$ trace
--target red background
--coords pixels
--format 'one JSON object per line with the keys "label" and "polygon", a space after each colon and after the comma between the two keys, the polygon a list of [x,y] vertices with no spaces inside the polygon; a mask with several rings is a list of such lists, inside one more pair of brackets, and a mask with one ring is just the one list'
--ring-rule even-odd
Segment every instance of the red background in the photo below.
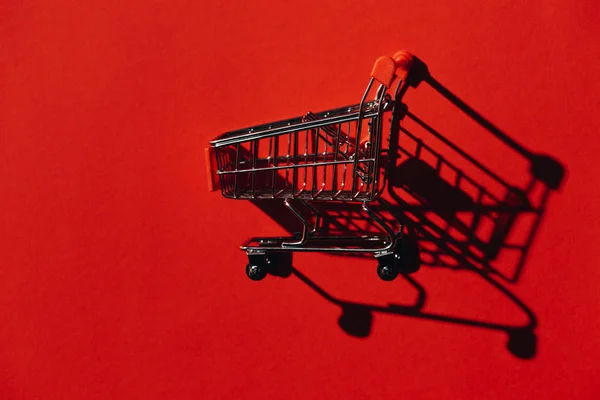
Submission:
{"label": "red background", "polygon": [[[478,1],[360,2],[296,1],[276,2],[109,1],[2,2],[0,6],[0,210],[0,397],[8,398],[428,398],[596,398],[600,393],[597,362],[600,352],[599,250],[598,141],[600,9],[596,1]],[[568,171],[560,190],[552,194],[519,283],[505,286],[536,314],[537,354],[525,361],[507,351],[505,332],[375,311],[371,334],[363,339],[349,336],[336,324],[341,310],[294,276],[251,282],[243,272],[247,256],[236,247],[251,235],[280,234],[281,228],[250,203],[227,200],[206,190],[203,150],[209,140],[223,131],[358,102],[375,57],[407,48],[426,62],[434,77],[529,150],[554,156]],[[412,276],[427,290],[425,312],[502,324],[523,324],[527,318],[514,302],[473,273],[425,267]],[[416,291],[401,278],[389,284],[376,278],[374,261],[314,254],[294,256],[294,266],[331,295],[350,302],[381,305],[414,303]],[[517,177],[527,173],[526,163],[511,162],[505,146],[424,85],[405,96],[409,107],[502,175]]]}

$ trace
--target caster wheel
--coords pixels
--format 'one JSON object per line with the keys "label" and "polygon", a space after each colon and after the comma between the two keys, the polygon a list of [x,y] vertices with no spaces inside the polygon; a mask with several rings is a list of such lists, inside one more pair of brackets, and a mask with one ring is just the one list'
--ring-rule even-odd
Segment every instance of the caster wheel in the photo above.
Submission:
{"label": "caster wheel", "polygon": [[377,271],[379,278],[385,281],[391,281],[395,279],[398,275],[399,271],[397,266],[392,263],[380,263],[377,268]]}
{"label": "caster wheel", "polygon": [[266,265],[260,265],[259,263],[253,262],[255,263],[251,263],[247,264],[246,269],[246,273],[249,278],[254,281],[258,281],[264,279],[267,274],[267,270]]}

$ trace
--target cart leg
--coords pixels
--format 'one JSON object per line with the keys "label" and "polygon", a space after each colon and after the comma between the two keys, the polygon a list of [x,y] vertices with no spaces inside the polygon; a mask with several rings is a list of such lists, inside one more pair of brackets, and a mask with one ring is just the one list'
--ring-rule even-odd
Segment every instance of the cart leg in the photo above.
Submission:
{"label": "cart leg", "polygon": [[308,222],[301,214],[298,210],[293,207],[288,199],[285,199],[284,202],[285,206],[302,222],[303,226],[302,236],[299,241],[291,242],[286,242],[282,243],[282,247],[289,246],[299,246],[305,243],[308,236],[308,232],[309,226]]}
{"label": "cart leg", "polygon": [[315,222],[314,227],[309,233],[310,235],[314,235],[319,231],[320,227],[320,215],[317,209],[304,200],[301,200],[301,203],[307,207],[315,216]]}
{"label": "cart leg", "polygon": [[377,273],[380,278],[385,281],[390,281],[395,279],[399,272],[400,255],[395,252],[397,234],[395,234],[391,227],[368,207],[367,203],[363,203],[363,209],[370,217],[385,230],[388,235],[389,244],[383,249],[375,254],[375,256],[378,261]]}
{"label": "cart leg", "polygon": [[368,207],[367,203],[363,203],[362,209],[369,215],[369,217],[372,219],[380,226],[384,229],[388,236],[389,244],[380,251],[384,253],[394,249],[396,241],[396,235],[390,226],[384,221]]}

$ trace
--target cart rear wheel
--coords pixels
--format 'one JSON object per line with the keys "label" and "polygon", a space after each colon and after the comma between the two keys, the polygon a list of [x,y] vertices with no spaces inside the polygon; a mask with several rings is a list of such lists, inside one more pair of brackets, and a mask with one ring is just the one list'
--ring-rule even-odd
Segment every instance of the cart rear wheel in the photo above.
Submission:
{"label": "cart rear wheel", "polygon": [[252,280],[257,281],[264,279],[267,273],[267,270],[266,265],[261,265],[261,263],[253,262],[255,263],[251,263],[247,264],[246,269],[246,273],[248,277]]}

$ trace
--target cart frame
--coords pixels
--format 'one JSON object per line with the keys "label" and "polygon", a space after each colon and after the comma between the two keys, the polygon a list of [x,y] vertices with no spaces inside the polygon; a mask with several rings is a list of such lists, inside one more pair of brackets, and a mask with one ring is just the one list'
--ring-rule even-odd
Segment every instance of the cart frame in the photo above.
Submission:
{"label": "cart frame", "polygon": [[[370,202],[377,201],[385,187],[388,167],[382,160],[382,154],[388,150],[383,145],[384,115],[392,114],[391,128],[399,125],[400,113],[393,111],[400,105],[406,78],[412,64],[412,56],[403,50],[391,57],[383,56],[376,61],[366,88],[358,104],[316,113],[310,112],[302,116],[224,133],[211,141],[207,153],[207,167],[209,171],[209,190],[220,190],[224,198],[251,200],[281,200],[302,224],[302,232],[290,237],[251,238],[240,247],[247,253],[250,262],[246,268],[247,275],[254,280],[262,280],[273,263],[272,253],[294,251],[344,253],[373,253],[379,262],[378,273],[383,280],[392,280],[397,276],[401,257],[396,245],[401,238],[403,229],[402,224],[396,231],[368,206]],[[380,227],[384,235],[341,236],[333,235],[320,235],[320,216],[313,202],[347,202],[362,203],[362,210]],[[387,92],[398,75],[393,98]],[[309,219],[299,210],[301,206],[312,215]],[[366,101],[374,93],[374,100]]]}

